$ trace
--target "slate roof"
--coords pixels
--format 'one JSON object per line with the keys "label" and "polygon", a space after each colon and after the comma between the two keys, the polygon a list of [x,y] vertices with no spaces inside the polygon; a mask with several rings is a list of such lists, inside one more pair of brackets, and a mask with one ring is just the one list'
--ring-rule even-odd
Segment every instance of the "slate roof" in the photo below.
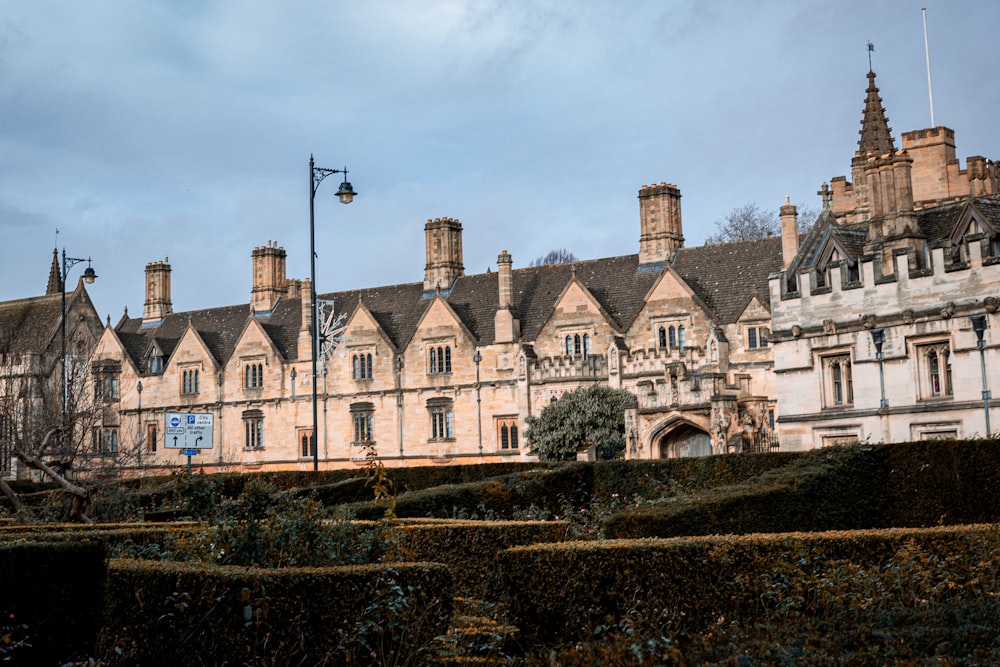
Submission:
{"label": "slate roof", "polygon": [[29,353],[42,353],[50,344],[53,338],[57,333],[61,317],[61,294],[48,295],[4,302],[0,303],[0,354],[19,355]]}
{"label": "slate roof", "polygon": [[768,275],[782,269],[782,244],[780,236],[757,240],[678,249],[671,266],[707,305],[714,310],[718,323],[725,324],[736,322],[750,301],[752,296],[756,296],[763,306],[769,307]]}
{"label": "slate roof", "polygon": [[[521,322],[521,339],[527,343],[535,340],[552,314],[557,301],[574,277],[592,294],[620,332],[628,329],[644,305],[644,298],[665,269],[644,267],[641,271],[637,254],[512,270],[513,316]],[[772,238],[759,241],[681,249],[672,264],[722,323],[735,321],[755,293],[764,305],[768,304],[767,275],[781,268],[781,238]],[[190,322],[199,333],[217,361],[224,363],[229,359],[252,314],[249,303],[196,311],[173,313],[154,326],[143,327],[141,318],[124,318],[115,330],[138,368],[147,372],[145,354],[154,340],[168,359]],[[318,294],[320,299],[334,301],[337,312],[352,314],[361,302],[370,312],[397,350],[404,349],[414,336],[422,316],[433,301],[434,294],[425,292],[422,282]],[[494,319],[498,302],[498,273],[489,273],[461,276],[443,297],[481,346],[494,344]],[[301,326],[301,302],[297,299],[282,299],[268,317],[258,315],[258,320],[286,359],[296,359],[298,333]]]}

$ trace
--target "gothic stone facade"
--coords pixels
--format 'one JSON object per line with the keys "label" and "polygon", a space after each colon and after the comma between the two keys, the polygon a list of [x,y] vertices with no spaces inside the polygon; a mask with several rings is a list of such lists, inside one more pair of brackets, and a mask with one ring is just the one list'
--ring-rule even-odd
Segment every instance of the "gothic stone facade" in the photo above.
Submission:
{"label": "gothic stone facade", "polygon": [[[782,267],[781,239],[694,248],[683,248],[679,189],[664,183],[641,189],[639,254],[515,270],[509,253],[500,252],[495,272],[466,276],[462,260],[462,223],[449,217],[430,220],[425,225],[426,261],[424,281],[320,295],[321,331],[339,332],[336,345],[323,345],[318,385],[318,453],[322,468],[361,464],[364,442],[373,442],[388,466],[528,459],[524,420],[566,392],[597,383],[628,389],[639,397],[639,408],[629,413],[629,456],[645,458],[726,452],[741,447],[739,434],[754,430],[757,446],[771,447],[775,390],[767,331],[770,325],[768,275]],[[270,242],[253,250],[251,303],[189,312],[173,312],[168,261],[151,262],[146,268],[146,302],[142,317],[125,317],[105,330],[93,354],[94,367],[118,374],[117,412],[104,425],[137,450],[137,464],[145,469],[183,465],[179,451],[165,448],[164,417],[169,411],[213,414],[215,426],[212,447],[194,459],[205,470],[307,468],[313,465],[310,283],[286,278],[286,251]]]}
{"label": "gothic stone facade", "polygon": [[[816,227],[803,241],[792,263],[771,278],[772,337],[783,449],[805,449],[852,440],[883,442],[986,435],[996,432],[998,413],[990,388],[1000,386],[1000,365],[997,309],[1000,292],[1000,173],[996,162],[970,156],[963,171],[955,157],[954,132],[945,126],[903,133],[902,150],[896,150],[872,71],[869,80],[859,148],[852,161],[852,183],[840,176],[822,189],[824,208]],[[793,246],[798,239],[786,234],[786,242]]]}

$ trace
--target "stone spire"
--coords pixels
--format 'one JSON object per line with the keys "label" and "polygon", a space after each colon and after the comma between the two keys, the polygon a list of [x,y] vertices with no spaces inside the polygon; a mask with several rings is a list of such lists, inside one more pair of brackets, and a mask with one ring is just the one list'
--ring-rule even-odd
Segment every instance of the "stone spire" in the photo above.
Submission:
{"label": "stone spire", "polygon": [[60,264],[58,256],[58,250],[53,248],[53,257],[46,291],[46,295],[64,292],[62,284]]}
{"label": "stone spire", "polygon": [[884,107],[875,82],[875,73],[870,70],[867,75],[869,80],[863,117],[861,122],[862,128],[859,132],[860,136],[858,153],[855,159],[861,158],[863,160],[870,156],[879,156],[895,153],[895,148]]}

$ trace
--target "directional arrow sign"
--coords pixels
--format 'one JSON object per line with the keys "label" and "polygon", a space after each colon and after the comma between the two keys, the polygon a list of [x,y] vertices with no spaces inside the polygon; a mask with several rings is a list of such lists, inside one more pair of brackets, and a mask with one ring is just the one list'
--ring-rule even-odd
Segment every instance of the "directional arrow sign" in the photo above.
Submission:
{"label": "directional arrow sign", "polygon": [[214,415],[202,413],[165,413],[165,447],[171,449],[194,449],[199,450],[212,448],[213,438]]}

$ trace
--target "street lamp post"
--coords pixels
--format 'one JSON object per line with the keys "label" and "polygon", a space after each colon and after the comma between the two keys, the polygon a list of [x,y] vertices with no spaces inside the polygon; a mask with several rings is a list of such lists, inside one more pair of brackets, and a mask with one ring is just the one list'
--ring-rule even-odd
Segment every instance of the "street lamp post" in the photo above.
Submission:
{"label": "street lamp post", "polygon": [[324,179],[333,174],[344,174],[344,179],[338,189],[338,197],[341,203],[350,204],[356,194],[347,179],[348,170],[327,169],[315,166],[314,159],[310,154],[309,166],[310,192],[310,290],[312,329],[311,361],[312,365],[312,407],[313,455],[314,471],[318,471],[318,415],[317,400],[319,327],[319,315],[316,294],[316,265],[314,204],[317,190]]}
{"label": "street lamp post", "polygon": [[88,265],[83,274],[83,280],[88,284],[93,284],[97,276],[91,265],[91,258],[87,259],[68,257],[64,248],[62,252],[61,281],[61,320],[60,324],[61,338],[62,395],[62,406],[61,411],[63,427],[65,425],[68,408],[68,384],[66,342],[66,283],[69,271],[77,264],[86,261]]}
{"label": "street lamp post", "polygon": [[880,408],[888,408],[889,404],[885,394],[884,373],[883,345],[885,338],[883,329],[870,329],[870,333],[873,342],[876,348],[876,358],[879,364],[880,386]]}
{"label": "street lamp post", "polygon": [[991,398],[991,392],[988,388],[985,361],[985,345],[984,334],[988,324],[986,315],[971,316],[972,326],[977,338],[977,347],[979,351],[981,366],[982,388],[982,396],[984,409],[985,427],[986,437],[991,437],[991,431],[989,409],[989,405]]}

